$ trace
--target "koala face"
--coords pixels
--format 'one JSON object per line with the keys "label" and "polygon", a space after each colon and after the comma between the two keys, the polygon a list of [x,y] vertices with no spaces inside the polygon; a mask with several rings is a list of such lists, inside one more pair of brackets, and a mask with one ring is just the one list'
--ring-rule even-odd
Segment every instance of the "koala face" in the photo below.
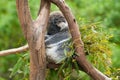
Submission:
{"label": "koala face", "polygon": [[63,13],[58,12],[54,12],[50,14],[48,25],[47,33],[48,35],[52,35],[57,33],[63,30],[68,28],[68,24],[66,20],[62,14]]}

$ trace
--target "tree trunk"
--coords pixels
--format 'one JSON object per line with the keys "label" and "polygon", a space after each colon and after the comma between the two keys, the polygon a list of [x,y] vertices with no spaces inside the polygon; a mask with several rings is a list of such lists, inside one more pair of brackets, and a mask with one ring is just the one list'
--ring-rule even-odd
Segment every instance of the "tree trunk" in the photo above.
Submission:
{"label": "tree trunk", "polygon": [[41,0],[41,5],[39,14],[38,18],[34,21],[33,22],[30,14],[30,11],[28,5],[28,0],[16,0],[17,7],[18,13],[19,18],[20,22],[25,38],[27,39],[30,51],[30,80],[45,80],[46,64],[46,58],[45,49],[44,38],[45,32],[47,25],[46,23],[48,22],[48,18],[50,10],[50,2],[45,0]]}

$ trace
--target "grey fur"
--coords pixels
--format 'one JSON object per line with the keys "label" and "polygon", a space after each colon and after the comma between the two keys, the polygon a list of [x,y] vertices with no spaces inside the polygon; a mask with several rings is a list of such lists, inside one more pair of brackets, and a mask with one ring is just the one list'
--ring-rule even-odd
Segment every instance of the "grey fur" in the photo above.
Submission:
{"label": "grey fur", "polygon": [[[68,25],[66,25],[67,21],[66,20],[62,14],[63,13],[57,12],[55,12],[51,14],[49,20],[48,26],[47,33],[45,37],[45,41],[46,53],[48,61],[49,62],[59,63],[65,59],[66,57],[66,55],[64,53],[64,49],[69,50],[68,45],[65,45],[71,37],[71,34],[70,36]],[[61,24],[62,22],[62,26]]]}

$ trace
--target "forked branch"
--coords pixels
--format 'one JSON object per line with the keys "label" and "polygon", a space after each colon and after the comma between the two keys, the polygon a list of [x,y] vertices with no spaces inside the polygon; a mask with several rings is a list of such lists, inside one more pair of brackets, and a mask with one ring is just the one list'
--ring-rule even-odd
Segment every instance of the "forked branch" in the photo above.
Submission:
{"label": "forked branch", "polygon": [[29,46],[30,52],[30,80],[45,80],[45,76],[46,64],[46,56],[45,51],[44,36],[47,25],[46,23],[48,22],[48,18],[50,10],[50,2],[46,0],[41,0],[41,3],[39,15],[35,21],[33,21],[31,17],[30,12],[28,5],[28,0],[16,0],[17,7],[19,19],[21,24],[22,29],[24,33],[24,35],[27,40]]}

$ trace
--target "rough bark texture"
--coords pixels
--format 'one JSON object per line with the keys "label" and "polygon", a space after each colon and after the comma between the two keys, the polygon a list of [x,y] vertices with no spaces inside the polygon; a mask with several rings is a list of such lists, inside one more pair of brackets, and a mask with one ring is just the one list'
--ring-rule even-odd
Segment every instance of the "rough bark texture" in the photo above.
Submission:
{"label": "rough bark texture", "polygon": [[28,0],[16,0],[17,7],[18,13],[19,18],[20,22],[25,38],[27,39],[30,51],[30,80],[45,80],[46,63],[45,47],[44,40],[44,36],[47,25],[46,23],[48,22],[48,18],[50,10],[50,2],[45,0],[41,0],[41,3],[39,15],[35,21],[32,21],[31,14],[30,16],[30,11],[28,5]]}

